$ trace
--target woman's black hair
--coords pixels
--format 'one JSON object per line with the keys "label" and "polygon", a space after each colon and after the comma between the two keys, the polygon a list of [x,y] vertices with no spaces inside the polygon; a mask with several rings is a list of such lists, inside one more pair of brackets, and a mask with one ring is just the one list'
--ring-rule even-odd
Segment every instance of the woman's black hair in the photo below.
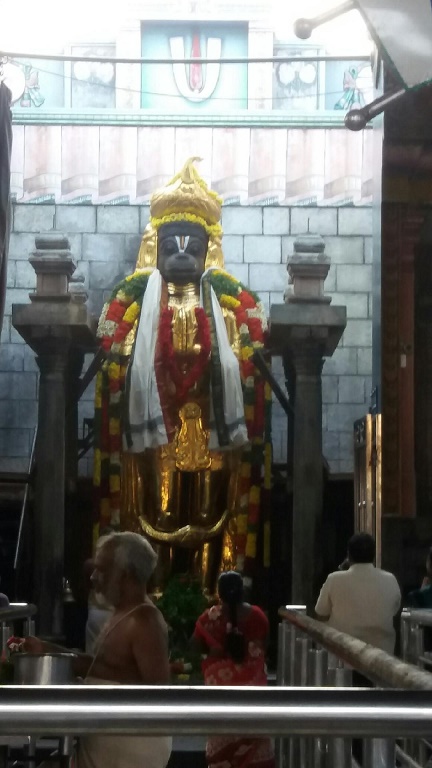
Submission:
{"label": "woman's black hair", "polygon": [[243,603],[243,581],[241,576],[238,572],[232,571],[228,571],[221,574],[218,581],[218,593],[221,600],[228,607],[230,627],[227,632],[225,642],[225,650],[235,663],[243,663],[246,653],[246,647],[244,635],[238,628],[238,607]]}

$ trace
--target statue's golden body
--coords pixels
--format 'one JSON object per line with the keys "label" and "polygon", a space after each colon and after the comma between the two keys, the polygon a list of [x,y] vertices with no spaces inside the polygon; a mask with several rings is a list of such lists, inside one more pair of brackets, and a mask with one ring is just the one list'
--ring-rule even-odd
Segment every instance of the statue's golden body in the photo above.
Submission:
{"label": "statue's golden body", "polygon": [[[166,188],[154,194],[151,203],[151,223],[144,233],[135,273],[117,286],[101,317],[99,332],[107,357],[96,393],[102,434],[95,455],[95,484],[100,486],[100,526],[112,525],[146,534],[160,551],[156,588],[161,589],[172,569],[199,573],[204,587],[212,594],[219,568],[242,568],[247,553],[246,538],[251,540],[250,552],[256,545],[256,511],[248,528],[250,503],[258,505],[257,475],[252,489],[250,457],[243,470],[242,448],[249,443],[249,428],[256,447],[262,440],[262,432],[257,431],[252,400],[256,391],[262,392],[259,401],[263,409],[263,384],[256,379],[251,357],[255,345],[262,346],[266,320],[261,306],[245,287],[222,270],[223,264],[220,224],[221,201],[205,184],[190,161]],[[244,386],[249,387],[249,423],[245,419]]]}
{"label": "statue's golden body", "polygon": [[[174,391],[171,404],[177,423],[176,435],[171,443],[139,453],[123,452],[122,468],[121,529],[144,532],[153,542],[161,545],[158,589],[162,590],[177,546],[191,550],[193,572],[202,578],[203,587],[211,593],[221,560],[224,570],[234,567],[234,555],[230,529],[235,523],[239,471],[241,450],[209,450],[209,375],[207,371],[189,393],[186,402],[177,409]],[[199,353],[199,346],[196,341],[197,325],[194,309],[199,306],[199,287],[191,283],[184,286],[168,285],[168,307],[173,309],[172,335],[174,352],[186,371],[191,355]],[[239,336],[232,311],[224,310],[224,316],[231,344],[237,355],[239,350]]]}

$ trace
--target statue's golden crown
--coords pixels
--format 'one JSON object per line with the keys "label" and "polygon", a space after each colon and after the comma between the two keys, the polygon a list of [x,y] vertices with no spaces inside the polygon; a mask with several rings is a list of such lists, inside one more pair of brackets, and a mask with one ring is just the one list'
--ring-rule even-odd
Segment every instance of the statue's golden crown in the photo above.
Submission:
{"label": "statue's golden crown", "polygon": [[189,221],[200,224],[206,230],[210,237],[221,236],[220,220],[222,199],[214,191],[209,188],[193,164],[201,158],[192,157],[188,159],[183,167],[164,188],[155,192],[151,199],[150,208],[151,224],[157,230],[162,224],[174,221]]}
{"label": "statue's golden crown", "polygon": [[224,259],[221,245],[222,231],[220,222],[222,200],[214,191],[209,188],[193,164],[201,158],[192,157],[188,159],[182,169],[164,188],[157,191],[153,194],[150,204],[150,222],[147,226],[143,235],[136,265],[137,269],[155,268],[157,264],[157,231],[162,224],[178,221],[187,221],[201,225],[207,233],[209,238],[206,262],[206,268],[213,266],[223,269]]}

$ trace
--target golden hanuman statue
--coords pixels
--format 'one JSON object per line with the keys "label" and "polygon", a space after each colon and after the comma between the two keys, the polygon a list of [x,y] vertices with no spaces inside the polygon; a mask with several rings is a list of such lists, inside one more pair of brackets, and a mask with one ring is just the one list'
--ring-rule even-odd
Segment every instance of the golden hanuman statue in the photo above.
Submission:
{"label": "golden hanuman statue", "polygon": [[[269,393],[252,359],[254,351],[263,347],[266,328],[266,317],[258,297],[223,269],[221,214],[221,200],[199,176],[192,157],[164,189],[158,191],[151,197],[150,222],[143,235],[135,272],[116,286],[102,313],[97,331],[107,358],[98,376],[96,394],[96,440],[94,482],[98,490],[98,524],[100,533],[108,527],[142,532],[159,548],[159,571],[155,588],[162,588],[170,571],[191,572],[201,575],[203,587],[212,593],[219,568],[236,568],[247,574],[254,559],[262,498],[262,466],[266,469],[264,487],[268,492],[270,468]],[[268,548],[268,520],[264,520],[264,554]]]}

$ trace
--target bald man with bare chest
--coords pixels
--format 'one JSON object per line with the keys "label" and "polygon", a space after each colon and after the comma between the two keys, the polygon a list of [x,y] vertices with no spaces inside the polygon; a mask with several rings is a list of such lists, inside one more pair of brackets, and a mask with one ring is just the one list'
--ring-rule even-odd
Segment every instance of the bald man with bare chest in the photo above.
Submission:
{"label": "bald man with bare chest", "polygon": [[[112,616],[103,628],[95,645],[94,656],[78,654],[75,663],[75,673],[84,679],[85,683],[97,685],[163,685],[170,681],[167,628],[161,613],[147,596],[146,586],[157,560],[156,554],[147,540],[135,533],[116,533],[110,535],[96,551],[94,571],[91,578],[94,587],[114,609]],[[165,768],[171,752],[171,739],[166,737],[116,737],[100,735],[93,735],[80,738],[77,760],[77,768]],[[37,653],[59,649],[32,636],[25,640],[24,651]]]}

